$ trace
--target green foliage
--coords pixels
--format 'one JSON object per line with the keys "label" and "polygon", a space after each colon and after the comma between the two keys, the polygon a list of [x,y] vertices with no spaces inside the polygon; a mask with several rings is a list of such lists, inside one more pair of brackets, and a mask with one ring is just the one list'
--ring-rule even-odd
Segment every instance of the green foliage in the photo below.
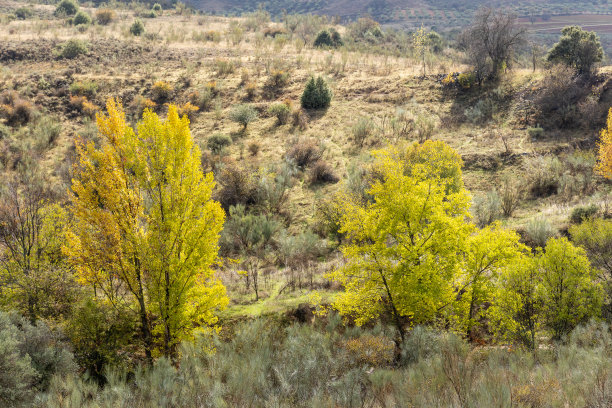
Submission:
{"label": "green foliage", "polygon": [[74,25],[87,25],[91,24],[92,20],[90,15],[82,10],[81,10],[76,13],[77,14],[73,17],[72,21]]}
{"label": "green foliage", "polygon": [[135,316],[124,313],[108,303],[98,299],[86,299],[75,306],[73,313],[67,324],[66,333],[70,339],[73,347],[76,360],[81,368],[85,369],[94,380],[99,383],[104,383],[108,373],[117,368],[129,369],[133,363],[126,359],[124,355],[126,351],[135,346],[134,342],[138,329]]}
{"label": "green foliage", "polygon": [[515,263],[504,269],[497,286],[493,304],[488,312],[491,320],[491,325],[498,336],[507,340],[518,341],[532,350],[536,349],[537,341],[543,324],[544,306],[545,300],[541,287],[541,279],[536,259],[527,256],[517,259]]}
{"label": "green foliage", "polygon": [[8,407],[27,406],[26,403],[31,402],[36,392],[42,392],[46,391],[53,376],[73,374],[76,370],[72,355],[57,333],[52,332],[44,322],[40,321],[33,325],[15,313],[8,313],[0,312],[0,403]]}
{"label": "green foliage", "polygon": [[76,58],[81,55],[87,54],[89,52],[87,43],[85,41],[78,39],[71,39],[61,44],[60,57],[67,59],[72,59]]}
{"label": "green foliage", "polygon": [[465,221],[469,199],[466,191],[462,188],[457,191],[449,192],[447,181],[439,176],[448,172],[444,167],[455,168],[459,166],[459,159],[450,162],[418,163],[411,165],[403,159],[401,152],[391,150],[379,153],[375,171],[380,175],[368,191],[375,200],[364,205],[348,200],[342,204],[342,217],[339,230],[351,239],[341,248],[347,260],[346,265],[330,274],[330,278],[341,282],[346,290],[335,299],[334,305],[341,313],[354,316],[357,323],[361,324],[379,315],[387,304],[394,316],[397,328],[403,338],[402,316],[410,317],[415,323],[431,321],[441,306],[451,302],[453,291],[451,283],[459,269],[459,257],[471,228]]}
{"label": "green foliage", "polygon": [[138,19],[136,19],[131,25],[129,30],[131,34],[135,36],[139,36],[143,34],[145,31],[145,27],[142,21]]}
{"label": "green foliage", "polygon": [[70,16],[76,14],[79,8],[78,3],[73,0],[62,0],[57,6],[54,15],[61,17],[66,16]]}
{"label": "green foliage", "polygon": [[247,129],[248,124],[254,121],[258,118],[258,114],[256,110],[252,106],[248,104],[241,104],[233,107],[230,112],[229,115],[230,120],[240,124],[243,126],[243,130]]}
{"label": "green foliage", "polygon": [[561,36],[559,40],[550,50],[546,59],[551,62],[561,62],[576,69],[579,74],[589,74],[592,70],[594,65],[603,59],[604,53],[599,38],[595,32],[584,31],[580,26],[566,26],[561,32]]}
{"label": "green foliage", "polygon": [[596,215],[599,211],[599,206],[593,204],[589,206],[579,206],[574,208],[570,216],[570,221],[574,224],[579,224],[584,221],[589,219]]}
{"label": "green foliage", "polygon": [[424,177],[429,181],[441,183],[447,194],[453,194],[464,190],[464,186],[461,169],[463,162],[460,155],[452,148],[442,141],[428,141],[421,143],[414,143],[408,146],[401,154],[402,160],[406,162],[405,171],[410,176]]}
{"label": "green foliage", "polygon": [[576,247],[565,238],[553,239],[549,240],[539,261],[539,265],[542,275],[542,293],[544,300],[544,313],[546,324],[551,330],[553,334],[553,339],[560,339],[570,333],[578,324],[585,323],[592,318],[599,315],[603,299],[603,293],[588,259],[584,249]]}
{"label": "green foliage", "polygon": [[311,77],[307,83],[301,98],[301,104],[304,109],[325,109],[329,107],[332,99],[332,93],[326,81],[320,76],[316,78]]}
{"label": "green foliage", "polygon": [[15,15],[18,19],[23,20],[25,20],[33,16],[33,11],[31,8],[27,7],[21,7],[15,10]]}
{"label": "green foliage", "polygon": [[99,86],[95,81],[84,80],[82,81],[75,81],[70,85],[69,90],[71,94],[76,95],[87,96],[89,99],[95,96],[98,90]]}
{"label": "green foliage", "polygon": [[519,242],[519,235],[513,231],[505,229],[497,223],[480,230],[468,237],[467,241],[464,262],[461,272],[457,278],[457,286],[459,290],[459,294],[453,306],[456,311],[457,327],[466,333],[469,339],[477,338],[476,331],[478,323],[487,317],[487,305],[494,301],[500,276],[506,268],[513,267],[515,262],[520,261],[527,252],[527,248]]}
{"label": "green foliage", "polygon": [[460,85],[463,89],[468,89],[472,87],[476,82],[476,77],[474,73],[473,72],[470,72],[466,73],[461,73],[457,78],[457,80]]}
{"label": "green foliage", "polygon": [[580,224],[571,226],[569,232],[574,242],[578,245],[586,250],[592,264],[604,273],[604,281],[608,282],[612,281],[612,220],[608,219],[594,218],[584,220]]}
{"label": "green foliage", "polygon": [[320,31],[315,40],[313,45],[316,47],[331,47],[335,48],[339,47],[343,45],[343,41],[340,35],[336,30],[332,28],[332,29],[328,30],[324,30]]}
{"label": "green foliage", "polygon": [[538,139],[542,137],[544,134],[544,129],[540,127],[529,127],[527,130],[527,132],[530,138],[534,139]]}
{"label": "green foliage", "polygon": [[280,103],[275,103],[271,105],[268,109],[268,114],[276,117],[278,125],[283,125],[287,123],[291,113],[291,108],[287,103],[279,102]]}
{"label": "green foliage", "polygon": [[207,147],[213,154],[218,155],[222,153],[224,149],[232,144],[232,139],[227,135],[219,133],[211,135],[207,142]]}
{"label": "green foliage", "polygon": [[161,13],[163,11],[162,7],[159,3],[155,3],[152,7],[152,10],[156,12]]}

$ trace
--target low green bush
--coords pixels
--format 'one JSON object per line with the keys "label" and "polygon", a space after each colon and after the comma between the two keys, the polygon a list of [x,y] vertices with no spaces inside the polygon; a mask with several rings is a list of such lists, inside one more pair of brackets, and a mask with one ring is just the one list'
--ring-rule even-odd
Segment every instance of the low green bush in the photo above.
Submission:
{"label": "low green bush", "polygon": [[61,58],[68,59],[73,59],[78,57],[78,56],[87,54],[89,52],[87,43],[82,40],[76,39],[70,39],[61,45],[60,53],[59,54]]}
{"label": "low green bush", "polygon": [[77,26],[78,25],[87,25],[91,24],[92,20],[90,16],[90,15],[83,11],[78,11],[72,20],[73,25]]}
{"label": "low green bush", "polygon": [[143,34],[145,31],[145,27],[141,20],[137,19],[131,24],[130,29],[130,33],[135,36],[139,36]]}

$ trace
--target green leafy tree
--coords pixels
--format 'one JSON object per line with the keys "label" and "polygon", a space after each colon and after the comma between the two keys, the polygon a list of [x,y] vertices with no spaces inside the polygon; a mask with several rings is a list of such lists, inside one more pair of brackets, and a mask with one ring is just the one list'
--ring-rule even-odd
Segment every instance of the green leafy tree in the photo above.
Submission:
{"label": "green leafy tree", "polygon": [[570,227],[569,232],[574,242],[579,246],[585,249],[593,266],[600,270],[602,273],[601,279],[608,281],[612,281],[612,220],[608,219],[592,218],[586,220],[579,224]]}
{"label": "green leafy tree", "polygon": [[602,287],[596,280],[596,276],[587,257],[584,249],[575,246],[566,238],[548,239],[544,254],[540,257],[538,265],[542,275],[542,292],[545,303],[544,312],[547,326],[551,329],[554,339],[560,339],[571,332],[578,324],[582,323],[599,314],[603,299]]}
{"label": "green leafy tree", "polygon": [[535,351],[537,339],[543,327],[545,299],[542,292],[541,277],[536,258],[531,256],[525,256],[519,258],[513,263],[503,268],[496,286],[494,300],[487,312],[493,329],[497,336],[506,340],[519,341],[530,349]]}
{"label": "green leafy tree", "polygon": [[474,339],[474,330],[480,319],[486,317],[486,304],[494,300],[496,285],[503,270],[522,256],[526,251],[526,247],[519,243],[519,237],[517,233],[502,227],[497,223],[476,232],[468,238],[463,267],[458,279],[458,300],[455,305],[460,312],[460,327],[464,329],[469,339]]}
{"label": "green leafy tree", "polygon": [[341,205],[343,215],[340,221],[340,232],[347,235],[348,241],[341,249],[347,260],[346,265],[330,274],[330,278],[340,282],[346,290],[335,299],[334,305],[342,314],[355,316],[357,324],[361,324],[377,316],[387,308],[391,313],[403,341],[405,332],[403,318],[407,318],[412,324],[430,321],[443,309],[453,302],[455,296],[453,286],[461,262],[460,255],[464,250],[466,239],[473,227],[465,221],[468,215],[469,195],[465,189],[448,193],[446,184],[436,173],[427,162],[409,166],[397,151],[389,150],[377,153],[376,173],[378,177],[367,192],[374,198],[372,202],[362,204],[347,200]]}
{"label": "green leafy tree", "polygon": [[308,81],[301,98],[301,104],[304,109],[325,109],[329,107],[332,99],[332,93],[326,81],[320,76],[316,78],[312,77]]}
{"label": "green leafy tree", "polygon": [[546,59],[551,62],[561,62],[576,69],[579,74],[589,74],[596,63],[602,61],[604,54],[600,40],[596,33],[587,31],[578,26],[568,26],[562,29],[562,34],[559,40],[550,50]]}
{"label": "green leafy tree", "polygon": [[211,199],[214,182],[212,174],[202,174],[199,149],[193,144],[187,117],[179,118],[176,106],[170,105],[165,122],[150,110],[146,110],[136,132],[127,124],[121,105],[110,99],[107,105],[108,115],[100,115],[97,120],[98,130],[104,142],[98,150],[92,143],[77,146],[79,157],[72,188],[71,207],[74,223],[67,235],[66,253],[75,267],[81,282],[90,286],[97,296],[102,296],[115,307],[126,312],[132,311],[140,319],[142,338],[148,360],[152,358],[154,341],[160,340],[162,354],[175,357],[177,343],[189,337],[197,325],[214,325],[217,321],[215,311],[228,303],[224,285],[216,278],[210,266],[216,261],[218,249],[217,244],[225,215],[219,204]]}

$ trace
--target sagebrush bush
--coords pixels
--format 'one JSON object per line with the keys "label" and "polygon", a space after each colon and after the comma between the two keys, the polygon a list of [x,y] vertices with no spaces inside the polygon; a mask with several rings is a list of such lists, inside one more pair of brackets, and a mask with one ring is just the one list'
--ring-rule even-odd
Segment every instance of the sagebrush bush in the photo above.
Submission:
{"label": "sagebrush bush", "polygon": [[151,100],[140,95],[137,95],[134,99],[130,105],[134,112],[137,117],[141,117],[145,109],[155,110],[157,103]]}
{"label": "sagebrush bush", "polygon": [[221,154],[224,150],[224,149],[232,144],[232,139],[227,135],[219,133],[214,134],[208,139],[207,144],[208,149],[214,154],[217,155]]}
{"label": "sagebrush bush", "polygon": [[268,109],[268,114],[277,118],[278,125],[283,125],[287,123],[291,113],[291,108],[288,104],[283,102],[278,102],[280,103],[275,103],[271,105]]}
{"label": "sagebrush bush", "polygon": [[332,93],[326,81],[320,76],[316,78],[311,77],[307,83],[301,98],[301,104],[304,109],[324,109],[329,107],[332,99]]}
{"label": "sagebrush bush", "polygon": [[27,101],[20,99],[16,99],[8,104],[0,104],[0,116],[5,118],[8,125],[13,127],[26,125],[31,121],[33,114],[33,107],[31,103]]}
{"label": "sagebrush bush", "polygon": [[78,39],[70,39],[62,44],[61,46],[59,55],[65,59],[73,59],[81,55],[85,55],[89,52],[87,43],[85,41]]}
{"label": "sagebrush bush", "polygon": [[241,104],[233,107],[230,112],[229,115],[230,120],[240,124],[243,126],[243,132],[247,129],[248,124],[254,121],[258,118],[258,114],[256,110],[250,105],[246,104]]}
{"label": "sagebrush bush", "polygon": [[515,210],[521,202],[523,195],[523,188],[515,179],[508,176],[504,178],[500,189],[501,207],[503,214],[507,217],[511,217]]}
{"label": "sagebrush bush", "polygon": [[546,197],[558,192],[560,184],[560,178],[563,171],[563,166],[557,157],[553,156],[539,156],[528,157],[524,162],[524,166],[530,185],[530,192],[535,197]]}
{"label": "sagebrush bush", "polygon": [[252,156],[256,156],[258,153],[260,149],[260,145],[256,142],[251,142],[248,147],[249,152]]}
{"label": "sagebrush bush", "polygon": [[494,189],[484,195],[474,196],[472,208],[472,213],[478,226],[482,228],[492,223],[500,217],[502,213],[502,201],[499,195],[495,189]]}
{"label": "sagebrush bush", "polygon": [[284,88],[288,86],[290,76],[289,72],[282,70],[273,70],[265,82],[263,86],[263,93],[264,97],[268,98],[272,98],[279,94]]}
{"label": "sagebrush bush", "polygon": [[177,107],[178,113],[180,117],[185,116],[191,121],[193,121],[195,117],[195,114],[199,111],[199,107],[194,105],[190,102],[186,102],[185,104],[180,105]]}
{"label": "sagebrush bush", "polygon": [[373,133],[375,129],[374,124],[370,118],[366,117],[362,117],[352,126],[351,130],[355,144],[362,148],[365,142]]}
{"label": "sagebrush bush", "polygon": [[214,95],[212,90],[207,86],[205,86],[193,92],[189,95],[189,99],[192,104],[196,106],[203,111],[209,111],[213,106]]}
{"label": "sagebrush bush", "polygon": [[474,124],[480,124],[490,120],[495,110],[494,103],[489,99],[480,99],[474,106],[466,108],[464,112],[466,119],[470,122]]}
{"label": "sagebrush bush", "polygon": [[32,400],[36,392],[45,392],[49,386],[51,379],[54,375],[68,375],[76,372],[76,366],[72,355],[57,333],[52,332],[44,322],[40,321],[34,325],[15,313],[0,312],[0,403],[8,407],[16,407],[24,405]]}
{"label": "sagebrush bush", "polygon": [[473,348],[458,336],[418,327],[413,329],[402,347],[401,366],[391,366],[395,356],[392,338],[384,330],[359,328],[338,330],[338,323],[331,317],[325,328],[293,324],[284,330],[261,319],[237,325],[231,340],[223,341],[216,336],[202,335],[193,343],[184,343],[180,348],[180,364],[171,364],[167,359],[161,358],[151,368],[134,370],[129,382],[123,372],[111,371],[107,377],[108,382],[104,388],[75,376],[56,377],[44,399],[47,406],[64,406],[68,395],[72,405],[87,408],[103,406],[130,406],[136,408],[159,406],[197,407],[204,406],[284,406],[303,407],[323,406],[344,407],[369,406],[408,407],[510,407],[514,405],[535,407],[558,406],[609,407],[608,391],[612,385],[612,379],[608,376],[611,340],[609,329],[605,325],[594,323],[576,328],[568,337],[568,343],[556,346],[554,351],[539,350],[536,355],[523,349],[493,348]]}
{"label": "sagebrush bush", "polygon": [[217,191],[215,199],[220,202],[223,208],[228,212],[230,207],[241,204],[246,205],[253,204],[257,193],[254,179],[249,171],[236,165],[227,165],[221,169],[215,177],[220,187]]}
{"label": "sagebrush bush", "polygon": [[219,58],[214,61],[214,65],[216,72],[217,76],[224,77],[231,74],[235,71],[236,67],[236,63],[231,60]]}
{"label": "sagebrush bush", "polygon": [[556,232],[550,222],[547,218],[540,216],[532,218],[528,223],[525,232],[529,242],[539,247],[544,248],[548,240],[556,235]]}

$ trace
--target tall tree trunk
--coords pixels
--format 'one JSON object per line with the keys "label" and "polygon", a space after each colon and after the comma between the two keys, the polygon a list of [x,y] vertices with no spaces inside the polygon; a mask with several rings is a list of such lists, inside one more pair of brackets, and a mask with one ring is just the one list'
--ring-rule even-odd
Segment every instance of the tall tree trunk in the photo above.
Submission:
{"label": "tall tree trunk", "polygon": [[152,336],[149,319],[146,309],[143,286],[141,277],[140,264],[139,260],[135,257],[134,261],[136,272],[138,287],[138,294],[137,296],[140,310],[139,312],[141,323],[141,332],[143,339],[147,364],[152,365],[153,361],[152,356]]}
{"label": "tall tree trunk", "polygon": [[401,343],[403,343],[405,339],[405,332],[402,324],[401,323],[400,317],[393,300],[393,298],[388,285],[385,277],[382,271],[383,270],[379,270],[382,280],[386,290],[387,294],[391,307],[394,318],[395,323],[401,339]]}

